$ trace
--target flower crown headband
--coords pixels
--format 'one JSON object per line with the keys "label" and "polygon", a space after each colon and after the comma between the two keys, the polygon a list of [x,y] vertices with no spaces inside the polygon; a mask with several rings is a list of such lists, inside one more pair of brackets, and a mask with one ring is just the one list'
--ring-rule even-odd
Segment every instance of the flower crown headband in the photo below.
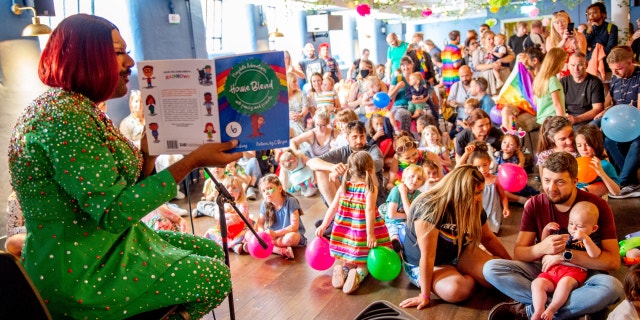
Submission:
{"label": "flower crown headband", "polygon": [[511,129],[508,128],[504,126],[500,126],[504,134],[509,134],[517,137],[522,138],[526,135],[526,131],[522,130],[522,129],[517,127],[516,122],[514,117],[511,117]]}

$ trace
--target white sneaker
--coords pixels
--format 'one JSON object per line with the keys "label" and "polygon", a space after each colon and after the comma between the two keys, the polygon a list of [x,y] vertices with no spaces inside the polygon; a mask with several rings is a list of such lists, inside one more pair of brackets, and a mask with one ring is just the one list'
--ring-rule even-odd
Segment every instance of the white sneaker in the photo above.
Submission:
{"label": "white sneaker", "polygon": [[640,197],[640,185],[629,185],[622,188],[619,195],[609,195],[610,198],[619,199],[627,198]]}
{"label": "white sneaker", "polygon": [[301,194],[305,197],[311,197],[315,195],[317,193],[318,189],[314,187],[308,187],[304,190],[302,190]]}
{"label": "white sneaker", "polygon": [[177,205],[172,203],[167,203],[167,207],[173,212],[179,215],[179,216],[184,217],[189,215],[187,210],[181,208]]}
{"label": "white sneaker", "polygon": [[185,194],[178,190],[176,196],[175,195],[174,199],[181,200],[185,198]]}
{"label": "white sneaker", "polygon": [[249,200],[256,200],[256,192],[254,187],[250,186],[251,187],[248,187],[246,194],[246,198]]}

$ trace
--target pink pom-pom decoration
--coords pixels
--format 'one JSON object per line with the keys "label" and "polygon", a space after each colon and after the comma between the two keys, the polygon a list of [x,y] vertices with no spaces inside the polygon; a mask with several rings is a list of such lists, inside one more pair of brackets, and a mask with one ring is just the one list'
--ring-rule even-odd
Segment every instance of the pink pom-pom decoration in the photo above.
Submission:
{"label": "pink pom-pom decoration", "polygon": [[538,0],[528,0],[529,3],[534,4],[538,2]]}
{"label": "pink pom-pom decoration", "polygon": [[429,8],[427,8],[422,11],[422,16],[426,18],[427,18],[433,14],[433,11]]}
{"label": "pink pom-pom decoration", "polygon": [[545,18],[542,19],[542,25],[545,27],[549,26],[550,22],[550,19],[545,17]]}
{"label": "pink pom-pom decoration", "polygon": [[534,8],[529,12],[529,16],[531,17],[535,17],[539,15],[540,10],[538,8]]}
{"label": "pink pom-pom decoration", "polygon": [[366,4],[359,4],[356,8],[356,10],[359,15],[364,17],[365,16],[369,15],[371,11],[371,9],[370,5],[365,3]]}

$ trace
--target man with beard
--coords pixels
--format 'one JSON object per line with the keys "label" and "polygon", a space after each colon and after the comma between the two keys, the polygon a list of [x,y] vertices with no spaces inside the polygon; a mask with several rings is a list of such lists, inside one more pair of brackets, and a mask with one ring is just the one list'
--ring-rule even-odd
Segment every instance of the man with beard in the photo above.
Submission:
{"label": "man with beard", "polygon": [[[459,81],[453,83],[450,89],[448,97],[447,102],[451,107],[455,109],[458,114],[459,118],[465,119],[469,116],[464,113],[464,104],[466,100],[470,97],[470,87],[472,76],[472,71],[470,67],[466,65],[460,67],[459,72]],[[444,119],[447,120],[451,119]]]}
{"label": "man with beard", "polygon": [[594,2],[587,8],[586,15],[588,20],[586,32],[585,30],[588,49],[587,50],[587,59],[589,61],[597,43],[602,45],[606,55],[608,55],[613,48],[618,44],[618,27],[614,24],[610,22],[605,23],[605,19],[607,18],[607,13],[606,6],[601,2]]}
{"label": "man with beard", "polygon": [[386,190],[383,184],[383,156],[378,146],[374,144],[370,145],[366,145],[366,133],[364,123],[357,121],[353,121],[347,124],[348,140],[349,145],[332,150],[316,158],[309,159],[305,164],[314,171],[315,170],[318,187],[326,202],[329,203],[333,200],[340,184],[340,179],[347,170],[346,164],[349,156],[354,152],[364,150],[368,152],[374,160],[375,166],[375,179],[377,179],[378,191],[377,205],[384,203],[387,195]]}
{"label": "man with beard", "polygon": [[[326,73],[330,73],[331,71],[328,67],[325,61],[317,56],[315,48],[312,43],[307,43],[303,49],[303,53],[306,57],[300,61],[298,66],[300,71],[302,71],[305,75],[305,82],[311,83],[310,79],[313,74],[317,72],[323,75]],[[305,84],[300,83],[301,87]]]}
{"label": "man with beard", "polygon": [[[490,310],[489,320],[510,319],[529,319],[533,312],[531,290],[531,282],[544,270],[561,263],[569,263],[589,270],[588,277],[583,286],[572,291],[565,305],[557,311],[554,318],[566,319],[597,312],[624,299],[624,291],[621,282],[606,272],[618,270],[620,264],[619,249],[612,211],[605,200],[591,193],[577,189],[577,162],[574,156],[565,152],[557,152],[549,156],[545,162],[541,173],[543,193],[533,197],[525,204],[521,225],[514,249],[514,260],[495,259],[486,263],[483,268],[483,273],[487,281],[515,301],[500,303]],[[598,230],[592,234],[600,237],[602,252],[598,257],[592,258],[584,251],[566,249],[567,243],[572,243],[567,230],[570,223],[569,213],[573,205],[582,201],[592,202],[599,209]],[[561,228],[555,233],[540,241],[544,227],[551,222],[556,222]]]}

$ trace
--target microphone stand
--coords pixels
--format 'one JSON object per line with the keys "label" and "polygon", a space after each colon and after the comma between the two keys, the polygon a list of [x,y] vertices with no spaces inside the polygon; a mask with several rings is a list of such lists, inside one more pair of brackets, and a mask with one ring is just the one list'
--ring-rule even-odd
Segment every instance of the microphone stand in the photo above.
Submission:
{"label": "microphone stand", "polygon": [[[214,182],[218,194],[216,199],[216,203],[218,207],[220,229],[222,241],[222,246],[224,253],[225,263],[230,269],[230,263],[227,239],[227,228],[224,209],[224,204],[230,204],[237,214],[243,221],[256,238],[262,248],[266,249],[268,246],[266,242],[260,237],[258,235],[252,225],[236,206],[235,201],[228,191],[215,177],[208,168],[203,167],[204,171],[208,174],[210,179]],[[235,314],[233,294],[232,289],[230,289],[228,298],[230,317],[231,320],[235,320]]]}

